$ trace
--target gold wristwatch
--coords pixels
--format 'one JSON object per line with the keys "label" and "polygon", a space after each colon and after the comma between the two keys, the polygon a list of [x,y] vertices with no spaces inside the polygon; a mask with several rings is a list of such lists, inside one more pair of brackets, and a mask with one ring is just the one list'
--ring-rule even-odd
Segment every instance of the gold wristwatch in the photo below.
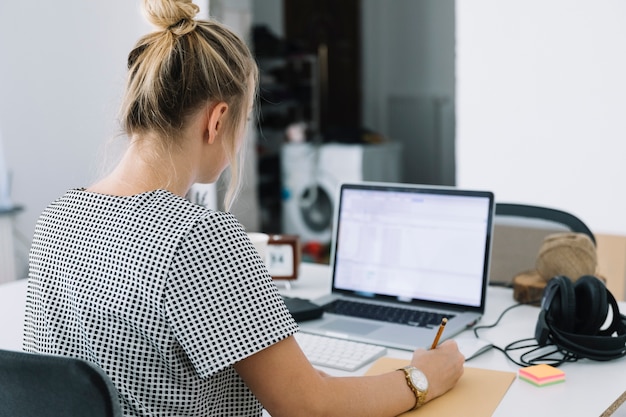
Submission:
{"label": "gold wristwatch", "polygon": [[428,392],[429,384],[427,379],[424,373],[418,369],[412,366],[407,366],[399,369],[405,373],[406,380],[409,387],[413,392],[416,398],[416,403],[412,410],[416,409],[423,405],[426,401],[426,396]]}

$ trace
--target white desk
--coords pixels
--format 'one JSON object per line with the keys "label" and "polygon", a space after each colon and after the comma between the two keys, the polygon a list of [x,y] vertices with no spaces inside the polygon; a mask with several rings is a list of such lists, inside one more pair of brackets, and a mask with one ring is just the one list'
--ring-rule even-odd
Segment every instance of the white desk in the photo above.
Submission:
{"label": "white desk", "polygon": [[[607,362],[598,362],[583,360],[576,363],[565,364],[560,367],[566,374],[566,383],[540,388],[518,379],[514,381],[494,415],[498,417],[512,417],[524,415],[539,416],[598,416],[617,398],[626,390],[626,358]],[[26,291],[26,281],[21,280],[0,285],[0,349],[21,350],[23,315]],[[517,339],[533,337],[538,311],[538,307],[522,306],[509,311],[496,328],[480,330],[480,336],[499,346],[504,346]],[[307,298],[314,298],[328,292],[330,288],[329,268],[325,265],[303,264],[297,281],[292,282],[291,289],[280,289],[286,295]],[[504,309],[514,303],[511,290],[494,287],[489,288],[487,310],[481,324],[492,324]],[[517,372],[518,367],[507,360],[499,351],[492,350],[469,362],[466,366]],[[390,349],[388,355],[409,360],[412,352]],[[334,375],[349,374],[326,368],[327,372]],[[471,331],[466,331],[458,337],[474,336]],[[350,375],[364,374],[365,367]],[[624,311],[626,303],[622,302],[619,307]]]}

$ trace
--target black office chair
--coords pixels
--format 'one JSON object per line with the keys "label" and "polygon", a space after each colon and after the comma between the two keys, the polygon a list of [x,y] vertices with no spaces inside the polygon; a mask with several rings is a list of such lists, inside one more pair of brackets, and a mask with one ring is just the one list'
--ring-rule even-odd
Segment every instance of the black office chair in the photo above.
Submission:
{"label": "black office chair", "polygon": [[35,354],[14,351],[0,350],[0,417],[80,417],[122,417],[118,394],[108,376],[97,366],[89,362],[75,358]]}
{"label": "black office chair", "polygon": [[587,235],[595,245],[595,236],[584,222],[574,215],[560,210],[544,207],[520,204],[502,203],[495,203],[494,229],[490,273],[490,284],[496,285],[511,286],[513,279],[517,274],[534,268],[538,253],[545,237],[553,233],[568,232],[582,233]]}

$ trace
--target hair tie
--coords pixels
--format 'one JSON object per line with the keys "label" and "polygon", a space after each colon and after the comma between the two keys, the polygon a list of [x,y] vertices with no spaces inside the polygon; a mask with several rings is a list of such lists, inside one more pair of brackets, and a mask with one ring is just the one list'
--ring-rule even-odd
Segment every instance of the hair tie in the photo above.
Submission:
{"label": "hair tie", "polygon": [[192,31],[196,28],[197,24],[195,20],[188,18],[183,18],[170,26],[166,29],[179,36],[182,36]]}

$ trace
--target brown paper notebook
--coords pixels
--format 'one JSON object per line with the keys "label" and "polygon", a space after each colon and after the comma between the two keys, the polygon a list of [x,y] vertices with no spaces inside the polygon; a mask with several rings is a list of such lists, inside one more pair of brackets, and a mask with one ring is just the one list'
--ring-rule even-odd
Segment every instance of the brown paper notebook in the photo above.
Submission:
{"label": "brown paper notebook", "polygon": [[[446,394],[429,402],[418,410],[407,412],[402,416],[437,417],[453,416],[478,417],[491,416],[506,393],[516,376],[513,372],[498,371],[466,367],[463,375],[456,386]],[[367,371],[365,375],[375,375],[391,371],[407,365],[409,361],[395,358],[384,357],[377,360]]]}

